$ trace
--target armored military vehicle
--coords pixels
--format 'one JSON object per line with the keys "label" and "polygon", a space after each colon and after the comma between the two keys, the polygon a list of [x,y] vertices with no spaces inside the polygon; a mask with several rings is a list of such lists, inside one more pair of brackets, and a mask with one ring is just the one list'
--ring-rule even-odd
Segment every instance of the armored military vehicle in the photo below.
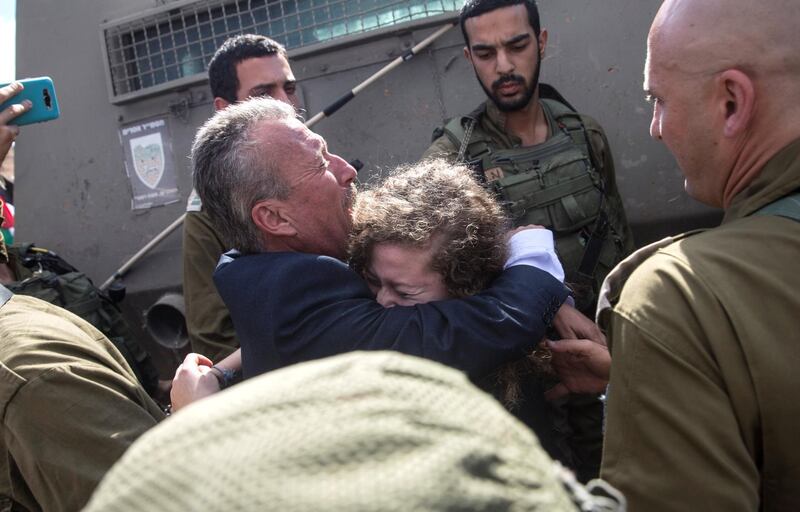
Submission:
{"label": "armored military vehicle", "polygon": [[[187,154],[196,129],[213,111],[205,69],[216,48],[230,35],[248,32],[266,34],[286,45],[299,85],[300,96],[309,118],[441,27],[454,22],[463,0],[70,0],[26,0],[17,2],[17,77],[50,75],[56,84],[62,115],[56,122],[25,127],[17,143],[17,238],[54,249],[100,284],[183,212],[192,186]],[[650,107],[644,102],[641,83],[647,31],[660,0],[539,0],[542,21],[551,34],[540,80],[553,84],[580,111],[597,118],[605,128],[615,157],[619,187],[639,246],[669,233],[716,221],[719,215],[688,200],[675,162],[663,146],[649,138]],[[314,126],[338,155],[363,162],[362,181],[396,164],[416,160],[428,145],[433,128],[452,116],[471,111],[485,97],[462,53],[463,39],[457,27],[446,32],[415,57],[371,85],[333,115]],[[124,277],[126,314],[138,330],[143,327],[143,315],[162,295],[181,291],[181,237],[179,228],[132,266]]]}

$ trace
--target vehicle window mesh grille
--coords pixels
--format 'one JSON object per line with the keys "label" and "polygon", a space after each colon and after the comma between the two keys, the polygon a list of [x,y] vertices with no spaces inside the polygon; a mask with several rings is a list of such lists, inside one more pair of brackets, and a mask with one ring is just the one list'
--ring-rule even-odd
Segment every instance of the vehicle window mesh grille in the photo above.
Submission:
{"label": "vehicle window mesh grille", "polygon": [[230,36],[242,33],[257,33],[273,38],[289,49],[298,48],[348,35],[355,34],[460,9],[464,0],[243,0],[230,2],[205,0],[105,28],[103,32],[107,54],[113,98],[205,72],[209,61],[218,47]]}

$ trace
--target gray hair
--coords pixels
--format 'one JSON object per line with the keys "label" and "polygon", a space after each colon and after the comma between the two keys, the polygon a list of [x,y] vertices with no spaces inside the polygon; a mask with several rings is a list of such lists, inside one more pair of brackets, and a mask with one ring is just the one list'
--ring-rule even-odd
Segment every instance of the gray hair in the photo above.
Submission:
{"label": "gray hair", "polygon": [[277,159],[262,151],[260,141],[254,139],[254,131],[264,121],[287,122],[297,118],[294,109],[288,104],[269,98],[256,98],[232,105],[219,111],[200,128],[196,135],[191,152],[194,186],[202,201],[204,210],[223,241],[230,248],[235,248],[244,253],[263,252],[263,241],[261,233],[251,219],[251,210],[258,201],[271,198],[286,199],[289,193],[289,187],[280,174]]}

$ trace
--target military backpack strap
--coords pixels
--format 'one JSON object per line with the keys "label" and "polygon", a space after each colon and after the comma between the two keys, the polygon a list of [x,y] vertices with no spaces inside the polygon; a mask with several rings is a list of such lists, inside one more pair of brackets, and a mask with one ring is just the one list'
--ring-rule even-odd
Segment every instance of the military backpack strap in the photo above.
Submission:
{"label": "military backpack strap", "polygon": [[564,105],[574,112],[577,111],[555,87],[549,84],[543,82],[539,82],[539,98],[553,100]]}
{"label": "military backpack strap", "polygon": [[457,161],[464,162],[466,151],[470,143],[476,120],[468,116],[461,116],[449,120],[441,130],[441,134],[447,136],[448,140],[458,149]]}
{"label": "military backpack strap", "polygon": [[604,243],[610,228],[607,215],[605,209],[601,204],[601,209],[593,227],[586,242],[584,253],[577,271],[578,276],[582,279],[588,282],[594,280],[595,270],[600,259]]}
{"label": "military backpack strap", "polygon": [[592,144],[584,123],[580,116],[553,87],[547,86],[558,95],[559,100],[551,99],[553,93],[541,100],[550,111],[557,124],[567,133],[576,145],[585,147],[592,169],[593,176],[602,193],[600,206],[597,218],[589,234],[577,273],[578,277],[587,282],[591,282],[594,278],[595,270],[600,258],[604,243],[609,233],[610,226],[606,204],[606,187],[599,169],[598,157]]}
{"label": "military backpack strap", "polygon": [[47,249],[29,243],[12,246],[16,253],[21,265],[25,266],[33,272],[45,270],[59,275],[79,271],[56,253]]}
{"label": "military backpack strap", "polygon": [[134,337],[117,304],[103,292],[96,287],[88,276],[78,270],[54,252],[32,245],[11,246],[15,256],[26,271],[26,275],[17,275],[17,281],[7,286],[16,294],[32,296],[63,308],[84,319],[104,334],[121,353],[147,392],[152,395],[157,389],[158,374],[151,357]]}
{"label": "military backpack strap", "polygon": [[785,196],[765,206],[753,213],[753,215],[768,215],[779,216],[791,219],[800,222],[800,192],[796,192],[791,195]]}
{"label": "military backpack strap", "polygon": [[[576,145],[582,146],[586,147],[589,158],[593,168],[599,174],[600,164],[598,160],[599,156],[596,152],[587,131],[584,123],[579,113],[573,109],[569,103],[547,98],[540,99],[547,107],[550,111],[559,127],[567,133]],[[601,188],[605,191],[605,185],[602,181],[601,175]]]}
{"label": "military backpack strap", "polygon": [[492,141],[481,129],[479,125],[480,116],[485,113],[485,104],[483,104],[465,116],[461,116],[450,119],[443,127],[435,132],[446,136],[453,146],[458,148],[457,161],[464,163],[471,168],[479,182],[485,183],[483,159],[490,154]]}

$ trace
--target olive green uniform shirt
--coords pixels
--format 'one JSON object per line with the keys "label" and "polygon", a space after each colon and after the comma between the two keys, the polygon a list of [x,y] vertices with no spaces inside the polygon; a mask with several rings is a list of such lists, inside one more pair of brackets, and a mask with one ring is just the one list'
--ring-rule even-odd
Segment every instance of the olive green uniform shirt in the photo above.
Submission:
{"label": "olive green uniform shirt", "polygon": [[216,290],[212,277],[220,256],[227,250],[214,229],[206,213],[199,211],[188,211],[184,222],[183,243],[183,290],[185,303],[187,328],[192,351],[207,356],[213,361],[217,361],[227,356],[239,347],[230,313]]}
{"label": "olive green uniform shirt", "polygon": [[[602,435],[601,428],[603,408],[594,396],[575,395],[570,398],[566,408],[571,432],[569,443],[581,463],[577,469],[582,479],[597,475],[602,447]],[[633,237],[627,221],[622,201],[617,188],[613,158],[603,129],[592,117],[580,115],[591,143],[599,173],[604,180],[608,214],[620,216],[618,225],[624,226],[624,232],[619,234],[622,244],[622,254],[626,255],[632,252],[634,248]],[[488,100],[484,103],[486,114],[479,117],[478,122],[484,133],[488,135],[497,149],[508,149],[521,147],[521,139],[505,131],[506,116],[492,101]],[[459,150],[445,134],[436,139],[423,155],[421,159],[440,157],[453,159],[457,157]],[[547,108],[543,108],[552,134],[559,129]],[[577,269],[565,269],[569,274]],[[613,219],[609,219],[614,226]]]}
{"label": "olive green uniform shirt", "polygon": [[[622,240],[623,248],[623,254],[628,254],[634,250],[633,236],[627,221],[622,200],[617,187],[614,163],[607,139],[601,126],[591,117],[584,115],[580,115],[595,154],[598,172],[604,180],[608,212],[616,212],[621,218],[619,223],[625,227],[625,232],[619,234]],[[492,101],[488,100],[484,103],[486,115],[482,115],[478,120],[479,126],[490,138],[497,149],[510,149],[522,147],[521,139],[505,131],[506,116]],[[430,147],[423,153],[422,159],[438,157],[453,159],[457,157],[459,150],[445,134],[434,140]],[[551,134],[558,129],[553,119],[548,117]],[[543,109],[546,115],[548,110]]]}
{"label": "olive green uniform shirt", "polygon": [[[599,310],[600,323],[608,330],[612,361],[602,476],[626,495],[632,512],[703,511],[800,511],[800,398],[800,338],[797,325],[800,314],[800,222],[779,216],[750,215],[766,205],[800,188],[800,139],[777,153],[751,185],[733,200],[720,227],[658,243],[629,257],[607,278]],[[603,308],[605,298],[614,309]]]}
{"label": "olive green uniform shirt", "polygon": [[[2,420],[2,440],[0,444],[0,511],[15,510],[76,511],[85,504],[106,472],[136,439],[163,418],[161,410],[148,396],[119,352],[100,332],[83,320],[67,311],[35,298],[14,295],[0,307],[0,416]],[[0,294],[11,294],[4,287],[0,287]]]}

